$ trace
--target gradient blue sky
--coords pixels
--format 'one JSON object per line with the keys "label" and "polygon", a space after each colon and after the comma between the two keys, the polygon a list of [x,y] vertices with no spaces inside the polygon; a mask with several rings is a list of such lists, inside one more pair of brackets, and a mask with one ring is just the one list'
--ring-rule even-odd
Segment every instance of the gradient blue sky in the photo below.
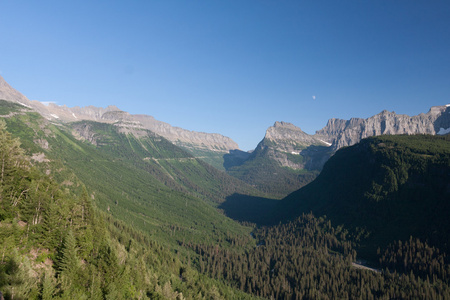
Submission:
{"label": "gradient blue sky", "polygon": [[0,0],[0,74],[15,88],[32,100],[51,101],[71,107],[92,105],[102,107],[114,105],[133,114],[144,113],[175,126],[191,130],[223,134],[235,140],[243,150],[252,150],[263,137],[266,129],[276,121],[290,122],[311,134],[325,126],[329,118],[369,117],[385,109],[412,116],[427,111],[432,106],[450,103],[450,1],[379,0],[369,1],[299,1],[213,1],[34,1]]}

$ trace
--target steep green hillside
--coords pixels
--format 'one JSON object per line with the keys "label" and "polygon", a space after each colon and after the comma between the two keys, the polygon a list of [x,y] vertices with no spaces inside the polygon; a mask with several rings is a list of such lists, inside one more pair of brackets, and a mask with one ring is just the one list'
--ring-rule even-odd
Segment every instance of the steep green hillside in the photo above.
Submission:
{"label": "steep green hillside", "polygon": [[[119,132],[120,126],[90,122],[75,124],[74,128],[50,123],[35,113],[28,112],[11,116],[5,119],[11,132],[20,138],[23,145],[29,154],[37,159],[33,161],[74,195],[80,195],[80,186],[85,185],[89,194],[99,208],[117,218],[151,235],[157,240],[176,247],[179,241],[188,240],[216,243],[220,241],[225,241],[228,235],[247,235],[251,229],[238,224],[218,212],[216,207],[228,194],[252,192],[250,187],[199,160],[163,139],[147,131],[140,131],[141,136],[136,137],[135,132]],[[77,126],[90,127],[88,132],[97,146],[86,140],[82,141],[80,133],[75,139]]]}
{"label": "steep green hillside", "polygon": [[[0,291],[9,299],[258,299],[341,299],[352,298],[375,299],[445,299],[450,297],[450,266],[448,257],[448,211],[450,163],[449,137],[379,137],[365,140],[358,145],[341,150],[332,158],[315,181],[282,201],[261,198],[250,187],[208,165],[156,135],[132,123],[101,124],[93,122],[83,122],[67,125],[52,123],[22,106],[0,102],[0,171]],[[273,226],[244,227],[219,213],[218,208],[243,221],[277,223]],[[368,268],[355,260],[358,256],[377,259],[378,269]],[[260,216],[269,210],[276,213],[274,219]],[[12,136],[20,137],[24,151]],[[5,132],[5,122],[12,133]]]}
{"label": "steep green hillside", "polygon": [[275,124],[267,129],[265,136],[250,156],[241,160],[234,154],[224,158],[229,158],[225,165],[229,174],[234,176],[254,186],[275,198],[282,198],[310,182],[315,178],[322,168],[327,159],[334,153],[327,143],[304,132],[299,128],[292,124],[284,122],[275,122]]}
{"label": "steep green hillside", "polygon": [[[276,155],[276,151],[267,147],[258,147],[250,156],[250,157],[241,163],[228,168],[227,173],[255,187],[261,191],[272,196],[274,198],[281,198],[307,184],[314,180],[319,172],[318,170],[296,169],[283,166],[271,156]],[[297,163],[305,162],[310,159],[302,155],[284,154],[288,160]]]}
{"label": "steep green hillside", "polygon": [[190,145],[182,144],[177,145],[182,148],[195,157],[200,159],[219,170],[224,171],[226,170],[224,166],[224,156],[227,155],[227,152],[216,150],[218,151],[214,151],[206,149],[200,149],[193,147]]}
{"label": "steep green hillside", "polygon": [[109,215],[99,211],[93,206],[84,187],[81,196],[75,198],[61,185],[57,183],[30,164],[30,157],[26,156],[17,139],[12,139],[10,133],[6,131],[4,121],[0,119],[0,161],[2,166],[0,176],[0,291],[6,299],[199,299],[234,298],[251,299],[252,297],[227,286],[222,282],[212,280],[198,273],[191,265],[190,260],[183,261],[176,255],[147,236]]}
{"label": "steep green hillside", "polygon": [[75,132],[84,136],[96,145],[97,150],[125,161],[137,168],[153,174],[156,179],[172,189],[181,191],[215,203],[221,203],[228,196],[234,193],[249,194],[259,194],[256,190],[243,182],[212,167],[200,159],[196,159],[190,154],[161,137],[145,129],[134,128],[127,124],[108,124],[85,121],[69,125]]}
{"label": "steep green hillside", "polygon": [[342,224],[357,231],[366,238],[362,243],[361,251],[367,250],[368,254],[373,255],[379,246],[382,250],[390,243],[399,240],[407,241],[410,236],[422,239],[448,253],[450,242],[450,220],[447,216],[450,212],[450,137],[416,135],[418,136],[383,136],[365,139],[358,144],[338,151],[327,163],[318,178],[307,186],[293,193],[281,201],[277,207],[275,220],[291,219],[304,213],[312,212],[317,216],[325,215],[335,224]]}

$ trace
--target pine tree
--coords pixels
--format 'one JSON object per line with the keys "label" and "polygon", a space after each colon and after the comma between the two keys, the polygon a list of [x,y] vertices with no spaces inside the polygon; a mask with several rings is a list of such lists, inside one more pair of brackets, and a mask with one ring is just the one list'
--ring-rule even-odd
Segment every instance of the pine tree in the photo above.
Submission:
{"label": "pine tree", "polygon": [[10,133],[6,131],[6,123],[2,120],[0,120],[0,221],[6,218],[10,218],[15,216],[16,206],[26,195],[27,189],[24,185],[25,179],[26,179],[23,173],[24,169],[29,165],[24,155],[24,150],[20,147],[20,143],[18,139],[13,139]]}
{"label": "pine tree", "polygon": [[60,258],[58,266],[60,273],[73,274],[76,272],[79,266],[79,261],[78,261],[76,245],[76,240],[71,228],[64,239],[62,248],[60,251]]}
{"label": "pine tree", "polygon": [[53,299],[54,294],[55,290],[55,284],[53,276],[52,277],[51,272],[46,272],[43,274],[42,285],[41,298],[42,300],[46,300]]}

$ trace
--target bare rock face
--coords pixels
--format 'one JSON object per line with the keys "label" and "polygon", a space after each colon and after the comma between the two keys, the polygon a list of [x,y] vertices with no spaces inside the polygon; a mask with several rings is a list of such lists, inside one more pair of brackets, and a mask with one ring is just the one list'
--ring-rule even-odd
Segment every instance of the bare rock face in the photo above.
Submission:
{"label": "bare rock face", "polygon": [[366,119],[362,119],[356,118],[348,120],[336,119],[330,119],[324,128],[316,132],[315,137],[333,144],[333,148],[336,150],[340,148],[358,143],[362,139],[367,137],[387,134],[391,135],[404,134],[445,134],[450,132],[450,105],[440,106],[432,107],[428,113],[422,113],[416,116],[401,115],[386,110],[376,115]]}
{"label": "bare rock face", "polygon": [[[49,120],[55,122],[64,122],[66,123],[86,120],[114,124],[119,127],[120,132],[136,134],[138,137],[146,134],[143,130],[149,130],[157,134],[162,136],[175,144],[186,148],[208,150],[227,153],[231,150],[239,149],[238,144],[231,139],[222,135],[215,133],[208,133],[191,131],[177,127],[174,127],[169,124],[159,121],[148,115],[132,115],[112,105],[105,108],[101,108],[92,106],[82,107],[74,107],[70,108],[64,105],[60,106],[53,103],[46,105],[38,101],[31,101],[13,88],[0,76],[0,99],[16,102],[33,109]],[[93,136],[89,136],[89,130],[77,127],[75,131],[78,135],[94,144],[97,143]]]}
{"label": "bare rock face", "polygon": [[119,109],[114,106],[109,106],[104,109],[91,106],[84,108],[75,107],[75,108],[60,107],[59,111],[56,111],[54,106],[51,106],[52,111],[51,116],[57,116],[62,120],[69,122],[84,120],[91,120],[99,122],[110,123],[114,124],[120,127],[124,132],[129,129],[134,128],[134,133],[139,133],[138,129],[146,129],[162,136],[177,145],[182,146],[216,151],[227,152],[231,150],[240,148],[232,139],[219,134],[198,132],[186,130],[157,120],[151,116],[145,115],[132,115]]}
{"label": "bare rock face", "polygon": [[146,128],[162,136],[177,145],[185,147],[192,147],[202,149],[206,149],[214,151],[225,152],[239,148],[238,144],[228,137],[215,133],[208,133],[191,131],[177,127],[171,126],[170,124],[156,120],[151,116],[137,114],[139,115],[133,115],[133,119],[141,123]]}
{"label": "bare rock face", "polygon": [[13,88],[4,80],[2,76],[0,76],[0,99],[2,100],[6,100],[24,105],[25,106],[29,106],[30,104],[28,99],[22,94]]}
{"label": "bare rock face", "polygon": [[326,143],[304,132],[298,127],[290,123],[284,122],[277,122],[271,127],[266,130],[265,139],[269,144],[276,145],[277,150],[280,151],[294,154],[298,154],[307,147],[311,145],[326,145]]}
{"label": "bare rock face", "polygon": [[90,124],[82,123],[77,123],[75,124],[74,124],[72,133],[74,137],[80,140],[84,140],[87,141],[96,146],[98,145],[97,141],[98,137],[96,136],[94,131],[91,129],[91,125]]}
{"label": "bare rock face", "polygon": [[261,155],[274,160],[281,164],[281,166],[288,167],[294,169],[304,169],[307,164],[311,162],[303,158],[303,154],[307,153],[311,146],[323,146],[327,147],[331,145],[302,131],[301,129],[290,123],[284,122],[275,122],[275,124],[267,129],[264,139],[260,142],[255,150],[254,155]]}

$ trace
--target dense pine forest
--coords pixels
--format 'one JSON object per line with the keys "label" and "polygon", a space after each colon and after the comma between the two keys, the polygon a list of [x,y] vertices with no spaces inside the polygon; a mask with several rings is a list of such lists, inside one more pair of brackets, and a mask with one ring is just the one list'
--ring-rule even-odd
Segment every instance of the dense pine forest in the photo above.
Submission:
{"label": "dense pine forest", "polygon": [[294,221],[281,225],[269,227],[262,227],[254,231],[254,236],[258,243],[256,247],[247,251],[235,251],[212,246],[188,245],[200,255],[199,267],[201,272],[206,272],[214,278],[224,279],[243,291],[269,299],[409,299],[413,298],[426,299],[450,298],[449,277],[449,266],[445,255],[418,240],[411,240],[402,246],[402,242],[395,243],[380,256],[380,269],[365,268],[355,263],[357,256],[353,241],[360,240],[342,227],[333,228],[329,220],[308,214],[300,217]]}
{"label": "dense pine forest", "polygon": [[[449,137],[415,136],[386,136],[364,140],[360,144],[340,150],[331,159],[313,182],[282,200],[268,199],[267,194],[196,159],[190,154],[149,131],[120,131],[117,126],[92,122],[80,122],[65,126],[48,122],[37,114],[10,102],[1,102],[0,135],[0,291],[6,299],[409,299],[450,299],[450,270],[448,246],[448,211],[450,164]],[[88,132],[90,140],[80,137]]]}
{"label": "dense pine forest", "polygon": [[407,241],[412,236],[420,239],[448,253],[450,222],[448,216],[450,208],[450,136],[405,135],[403,136],[384,136],[368,138],[353,146],[340,150],[328,161],[320,175],[313,183],[293,193],[281,201],[275,210],[275,222],[311,212],[318,216],[325,215],[335,224],[342,224],[351,229],[364,228],[368,237],[365,242],[365,249],[361,249],[365,255],[374,256],[378,247],[385,248],[389,244],[397,240]]}
{"label": "dense pine forest", "polygon": [[183,299],[243,298],[248,297],[208,278],[203,276],[187,265],[175,254],[140,232],[93,207],[91,200],[85,191],[80,197],[75,197],[60,185],[33,167],[17,139],[13,139],[6,129],[5,123],[0,121],[0,150],[1,170],[0,185],[0,247],[1,251],[0,272],[0,290],[6,299]]}

